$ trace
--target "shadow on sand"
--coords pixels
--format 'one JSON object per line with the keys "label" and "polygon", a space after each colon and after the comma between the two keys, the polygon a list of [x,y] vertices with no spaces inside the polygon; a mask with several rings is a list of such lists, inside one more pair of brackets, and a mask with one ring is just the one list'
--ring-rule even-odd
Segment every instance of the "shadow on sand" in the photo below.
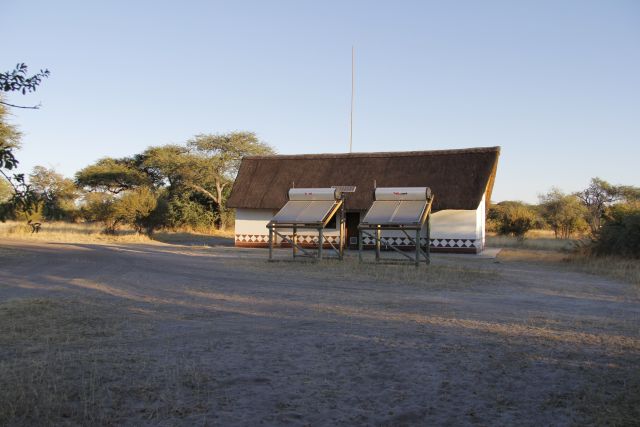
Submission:
{"label": "shadow on sand", "polygon": [[184,232],[169,233],[161,232],[153,235],[152,239],[163,243],[188,246],[234,246],[234,241],[232,237],[216,236],[207,235]]}

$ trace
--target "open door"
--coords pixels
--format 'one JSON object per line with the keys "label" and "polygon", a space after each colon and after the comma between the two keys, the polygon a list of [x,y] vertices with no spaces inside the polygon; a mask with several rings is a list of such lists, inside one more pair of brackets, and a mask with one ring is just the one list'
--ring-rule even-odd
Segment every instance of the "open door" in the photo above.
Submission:
{"label": "open door", "polygon": [[360,212],[346,212],[346,236],[347,240],[346,243],[346,247],[353,249],[358,249],[358,226],[360,222]]}

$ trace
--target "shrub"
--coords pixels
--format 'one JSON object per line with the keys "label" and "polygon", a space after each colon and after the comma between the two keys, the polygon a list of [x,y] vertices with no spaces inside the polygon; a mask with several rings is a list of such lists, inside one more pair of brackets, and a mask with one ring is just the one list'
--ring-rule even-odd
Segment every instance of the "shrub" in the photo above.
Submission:
{"label": "shrub", "polygon": [[176,196],[170,199],[167,206],[166,225],[174,229],[181,228],[190,228],[194,230],[208,230],[212,228],[218,219],[217,211],[215,214],[211,207],[204,205],[198,200],[192,200],[191,194]]}
{"label": "shrub", "polygon": [[594,246],[594,252],[599,255],[618,255],[635,258],[640,258],[640,204],[618,204],[610,207],[607,212],[606,217],[606,221],[600,230]]}
{"label": "shrub", "polygon": [[525,234],[535,226],[537,221],[537,215],[530,207],[521,202],[503,202],[491,208],[488,217],[492,227],[498,234],[505,235],[512,235],[520,239],[524,238]]}
{"label": "shrub", "polygon": [[149,188],[145,187],[141,187],[135,190],[127,192],[113,204],[114,215],[116,222],[131,225],[139,233],[144,233],[149,234],[153,230],[151,218],[151,214],[156,208],[158,203],[157,198]]}
{"label": "shrub", "polygon": [[561,238],[568,239],[574,234],[583,232],[588,228],[588,224],[585,219],[588,213],[587,209],[576,195],[567,195],[557,189],[553,189],[545,195],[540,196],[540,213],[543,218],[555,233],[556,238]]}
{"label": "shrub", "polygon": [[103,223],[105,227],[104,232],[108,234],[114,234],[120,225],[130,225],[139,233],[150,234],[163,223],[164,215],[158,209],[158,199],[151,189],[143,186],[135,190],[128,191],[118,197],[105,193],[98,192],[94,193],[88,193],[85,197],[85,204],[82,209],[83,217],[88,221],[98,221]]}
{"label": "shrub", "polygon": [[115,197],[110,194],[99,192],[91,192],[84,195],[84,203],[81,209],[81,215],[86,221],[93,222],[101,222],[105,227],[104,231],[108,234],[114,234],[117,227],[117,222],[115,219],[115,212],[114,207],[115,201]]}

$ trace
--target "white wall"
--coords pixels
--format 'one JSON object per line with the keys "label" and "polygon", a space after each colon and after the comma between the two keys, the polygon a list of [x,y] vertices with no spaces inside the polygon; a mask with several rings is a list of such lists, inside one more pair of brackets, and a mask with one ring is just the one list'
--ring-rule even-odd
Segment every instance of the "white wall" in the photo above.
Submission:
{"label": "white wall", "polygon": [[268,230],[266,227],[267,223],[272,219],[275,214],[274,210],[268,209],[236,209],[235,230],[235,234],[268,234]]}
{"label": "white wall", "polygon": [[442,210],[431,215],[431,238],[477,239],[477,210]]}
{"label": "white wall", "polygon": [[[485,236],[485,200],[484,196],[476,210],[446,210],[437,212],[431,215],[431,239],[457,239],[474,241],[473,246],[481,250],[484,248]],[[268,236],[267,224],[277,211],[266,209],[237,209],[235,227],[236,240],[238,235],[253,235]],[[383,231],[383,237],[401,237],[405,236],[402,232],[390,231]],[[298,231],[298,235],[317,236],[317,232],[312,229],[303,229]],[[324,235],[329,236],[338,236],[340,232],[336,229],[326,229]],[[283,234],[291,234],[292,230],[282,229],[278,231]],[[426,236],[426,228],[421,235]]]}
{"label": "white wall", "polygon": [[[268,237],[269,231],[266,226],[278,211],[267,209],[236,209],[235,231],[236,241],[240,241],[246,243],[264,243],[268,241]],[[297,233],[302,242],[308,236],[317,238],[318,232],[314,229],[298,229]],[[323,234],[327,237],[338,237],[340,233],[338,228],[326,228]],[[279,228],[277,231],[281,234],[286,235],[292,235],[292,229]],[[276,236],[275,243],[278,243],[282,241],[281,237]],[[247,238],[247,234],[255,237]],[[254,236],[261,236],[259,239]],[[335,238],[332,242],[336,242]],[[338,226],[338,221],[335,226]]]}

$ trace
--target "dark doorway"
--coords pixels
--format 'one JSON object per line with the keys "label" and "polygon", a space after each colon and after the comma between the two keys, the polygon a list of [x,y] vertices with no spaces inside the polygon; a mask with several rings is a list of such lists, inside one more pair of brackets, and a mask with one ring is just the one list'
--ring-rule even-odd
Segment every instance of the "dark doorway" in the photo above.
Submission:
{"label": "dark doorway", "polygon": [[358,225],[360,221],[360,212],[346,212],[346,247],[353,249],[357,249],[358,245]]}

